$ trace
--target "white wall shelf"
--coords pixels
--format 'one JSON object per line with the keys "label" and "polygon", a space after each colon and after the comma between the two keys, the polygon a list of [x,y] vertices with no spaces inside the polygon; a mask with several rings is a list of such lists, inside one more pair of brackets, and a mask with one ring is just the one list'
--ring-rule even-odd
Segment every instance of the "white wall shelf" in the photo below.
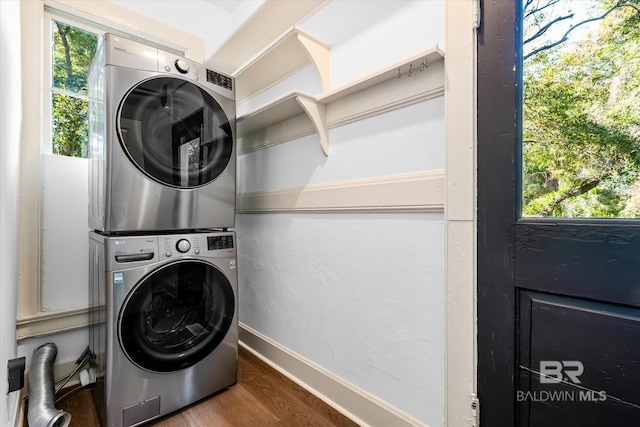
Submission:
{"label": "white wall shelf", "polygon": [[304,21],[307,17],[311,16],[330,2],[330,0],[307,0],[303,1],[266,1],[207,59],[206,66],[221,71],[227,74],[234,75],[262,51],[272,42],[298,22]]}
{"label": "white wall shelf", "polygon": [[266,89],[306,66],[313,63],[325,92],[329,87],[330,46],[297,26],[293,26],[262,51],[253,59],[236,73],[236,96],[237,102],[241,102]]}
{"label": "white wall shelf", "polygon": [[269,128],[274,125],[288,122],[286,126],[279,126],[276,133],[283,128],[288,136],[286,140],[292,139],[316,132],[319,136],[319,142],[324,154],[328,156],[328,139],[327,132],[325,106],[316,102],[315,97],[302,92],[297,91],[288,94],[269,103],[248,114],[238,117],[237,122],[238,137],[241,153],[266,147],[282,141],[267,143],[275,138],[270,137]]}
{"label": "white wall shelf", "polygon": [[317,101],[324,104],[328,104],[340,99],[365,90],[393,79],[410,78],[420,73],[427,71],[431,65],[443,59],[445,54],[436,44],[404,59],[377,70],[371,73],[318,96]]}
{"label": "white wall shelf", "polygon": [[328,156],[329,148],[328,129],[337,126],[427,99],[442,95],[444,91],[444,52],[435,45],[406,58],[316,97],[300,92],[292,92],[238,118],[238,137],[240,155],[318,132],[320,145],[324,154]]}

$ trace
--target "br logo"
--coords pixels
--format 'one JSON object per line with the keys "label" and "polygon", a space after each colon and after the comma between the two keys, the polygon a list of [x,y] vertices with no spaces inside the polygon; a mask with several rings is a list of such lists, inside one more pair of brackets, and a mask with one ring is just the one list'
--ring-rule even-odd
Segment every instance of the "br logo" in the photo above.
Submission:
{"label": "br logo", "polygon": [[540,383],[545,383],[549,384],[570,381],[575,384],[580,384],[581,382],[578,378],[584,371],[584,365],[579,361],[557,361],[550,360],[546,361],[540,361]]}

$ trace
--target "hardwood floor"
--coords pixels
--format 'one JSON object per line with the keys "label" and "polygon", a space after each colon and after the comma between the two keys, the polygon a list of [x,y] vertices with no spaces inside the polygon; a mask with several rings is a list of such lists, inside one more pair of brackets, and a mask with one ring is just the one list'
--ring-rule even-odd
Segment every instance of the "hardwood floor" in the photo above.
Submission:
{"label": "hardwood floor", "polygon": [[[266,427],[270,426],[349,427],[357,425],[323,402],[267,365],[245,349],[239,348],[238,384],[234,388],[221,392],[209,398],[148,424],[149,426],[166,427],[251,427],[255,426]],[[59,402],[57,408],[67,410],[72,416],[70,427],[100,427],[89,390],[83,390]]]}

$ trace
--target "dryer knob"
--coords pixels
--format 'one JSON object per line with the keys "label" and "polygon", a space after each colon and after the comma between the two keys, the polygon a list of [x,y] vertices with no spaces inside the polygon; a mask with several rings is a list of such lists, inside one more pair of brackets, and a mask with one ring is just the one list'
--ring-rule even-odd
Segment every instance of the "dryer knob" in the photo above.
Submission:
{"label": "dryer knob", "polygon": [[177,59],[175,62],[175,66],[177,70],[181,73],[186,74],[189,70],[189,66],[188,62],[183,59]]}
{"label": "dryer knob", "polygon": [[185,239],[180,239],[176,244],[176,248],[179,252],[184,253],[188,251],[191,247],[191,245],[189,241]]}

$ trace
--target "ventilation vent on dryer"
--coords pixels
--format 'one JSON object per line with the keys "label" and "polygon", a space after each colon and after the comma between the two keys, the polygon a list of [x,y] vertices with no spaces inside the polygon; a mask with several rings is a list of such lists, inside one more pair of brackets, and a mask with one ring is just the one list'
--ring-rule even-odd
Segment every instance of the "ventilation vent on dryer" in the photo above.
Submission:
{"label": "ventilation vent on dryer", "polygon": [[207,68],[206,73],[207,81],[227,89],[229,90],[233,90],[232,78],[221,74],[211,70]]}

